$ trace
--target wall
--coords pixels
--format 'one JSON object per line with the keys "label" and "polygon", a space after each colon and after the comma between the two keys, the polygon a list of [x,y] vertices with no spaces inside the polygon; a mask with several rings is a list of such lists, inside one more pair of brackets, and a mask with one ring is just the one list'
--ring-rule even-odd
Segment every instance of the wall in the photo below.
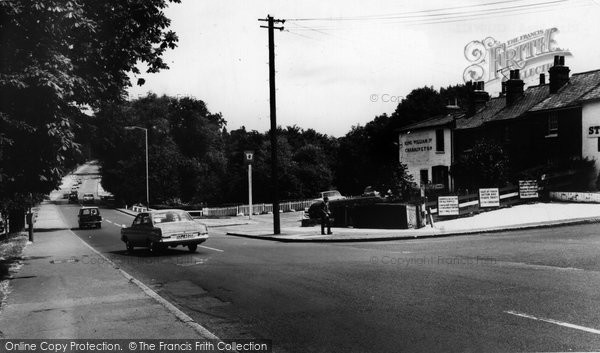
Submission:
{"label": "wall", "polygon": [[582,157],[597,161],[596,162],[596,170],[600,170],[600,153],[598,150],[600,135],[595,130],[593,134],[590,134],[589,127],[600,127],[600,102],[591,102],[593,103],[584,104],[582,110]]}
{"label": "wall", "polygon": [[427,169],[429,180],[432,180],[432,167],[438,165],[451,166],[452,150],[451,131],[447,128],[443,128],[444,132],[444,152],[436,152],[436,128],[413,131],[409,133],[401,133],[399,137],[399,156],[400,162],[407,165],[408,173],[412,175],[416,183],[420,185],[420,170]]}

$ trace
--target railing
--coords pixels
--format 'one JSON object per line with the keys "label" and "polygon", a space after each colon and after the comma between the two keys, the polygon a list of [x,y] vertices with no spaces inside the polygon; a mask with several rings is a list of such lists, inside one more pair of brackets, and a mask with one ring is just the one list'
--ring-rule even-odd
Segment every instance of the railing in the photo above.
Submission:
{"label": "railing", "polygon": [[[224,207],[214,207],[204,208],[201,210],[196,210],[188,211],[192,216],[201,217],[220,217],[250,215],[250,205],[238,205],[240,206]],[[281,202],[279,205],[280,212],[289,212],[302,211],[316,201],[313,200],[303,200],[299,201]],[[273,208],[272,204],[267,204],[261,203],[261,204],[252,204],[252,214],[256,215],[261,214],[273,213]]]}

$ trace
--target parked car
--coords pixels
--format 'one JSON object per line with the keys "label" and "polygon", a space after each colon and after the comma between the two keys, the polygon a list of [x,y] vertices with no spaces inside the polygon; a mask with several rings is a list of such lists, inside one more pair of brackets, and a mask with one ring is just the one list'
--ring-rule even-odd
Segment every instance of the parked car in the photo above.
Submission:
{"label": "parked car", "polygon": [[85,193],[82,198],[83,203],[85,204],[94,203],[94,195],[91,193]]}
{"label": "parked car", "polygon": [[314,199],[312,204],[304,210],[304,218],[317,219],[321,217],[320,205],[324,198],[327,197],[329,201],[342,200],[346,199],[346,197],[342,195],[338,190],[330,190],[328,191],[324,191],[319,193],[320,197]]}
{"label": "parked car", "polygon": [[73,191],[69,194],[68,201],[69,199],[69,203],[77,203],[78,201],[78,193],[77,191]]}
{"label": "parked car", "polygon": [[92,207],[84,206],[79,210],[78,219],[78,224],[80,229],[87,227],[92,227],[101,228],[102,216],[101,218],[100,212],[98,207]]}
{"label": "parked car", "polygon": [[364,190],[363,194],[361,195],[364,197],[376,197],[380,196],[380,192],[376,191],[372,186],[367,186]]}
{"label": "parked car", "polygon": [[317,201],[319,200],[322,201],[324,197],[328,197],[329,201],[344,199],[346,199],[346,197],[342,195],[341,194],[338,190],[328,190],[330,191],[326,191],[320,192],[320,193],[319,197],[314,200]]}
{"label": "parked car", "polygon": [[121,229],[121,239],[125,244],[128,251],[132,252],[135,247],[148,247],[152,252],[157,252],[167,247],[187,246],[190,252],[196,252],[198,244],[207,240],[208,236],[208,227],[204,224],[193,219],[186,211],[175,209],[169,209],[165,210],[157,210],[139,213],[134,220],[131,227]]}

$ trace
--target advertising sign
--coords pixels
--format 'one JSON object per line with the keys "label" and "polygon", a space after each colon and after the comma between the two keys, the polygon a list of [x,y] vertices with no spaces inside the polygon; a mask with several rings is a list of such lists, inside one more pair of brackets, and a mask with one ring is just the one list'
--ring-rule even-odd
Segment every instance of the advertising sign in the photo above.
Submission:
{"label": "advertising sign", "polygon": [[519,180],[519,197],[522,199],[530,199],[537,198],[539,197],[538,190],[538,184],[536,180]]}
{"label": "advertising sign", "polygon": [[438,216],[452,216],[459,215],[459,203],[458,196],[438,196]]}
{"label": "advertising sign", "polygon": [[479,197],[480,207],[484,208],[485,207],[500,207],[500,197],[498,188],[484,188],[479,190]]}

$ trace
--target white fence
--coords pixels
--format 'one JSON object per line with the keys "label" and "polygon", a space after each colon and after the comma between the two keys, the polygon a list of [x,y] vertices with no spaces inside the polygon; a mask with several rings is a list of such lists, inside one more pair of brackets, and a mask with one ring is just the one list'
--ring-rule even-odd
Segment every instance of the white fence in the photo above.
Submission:
{"label": "white fence", "polygon": [[[187,211],[193,216],[201,216],[218,217],[244,215],[249,215],[250,211],[249,205],[238,205],[240,206],[211,208],[204,208],[201,210]],[[304,200],[300,201],[282,202],[279,205],[280,212],[289,212],[302,211],[316,201],[313,200]],[[252,204],[252,214],[260,214],[271,213],[273,212],[273,208],[272,204]]]}

